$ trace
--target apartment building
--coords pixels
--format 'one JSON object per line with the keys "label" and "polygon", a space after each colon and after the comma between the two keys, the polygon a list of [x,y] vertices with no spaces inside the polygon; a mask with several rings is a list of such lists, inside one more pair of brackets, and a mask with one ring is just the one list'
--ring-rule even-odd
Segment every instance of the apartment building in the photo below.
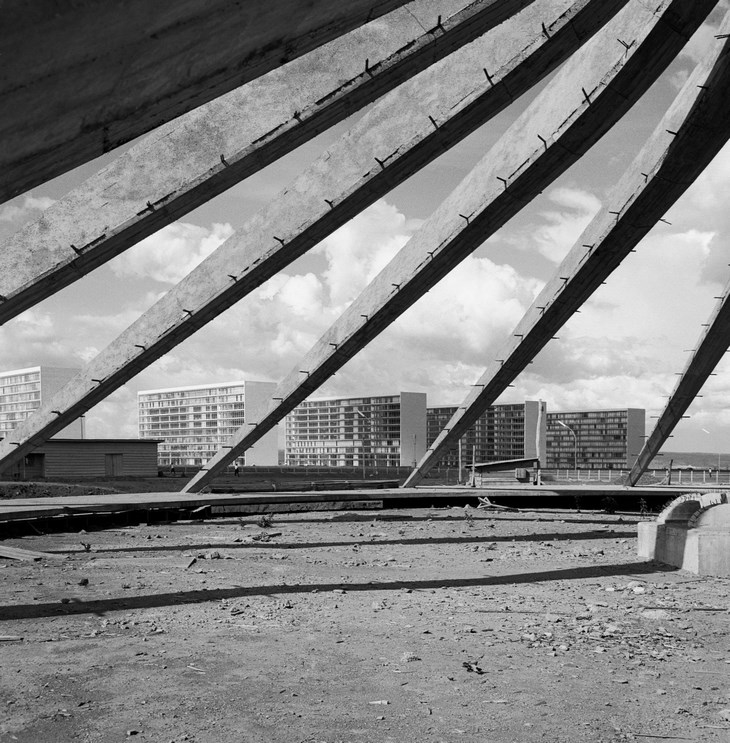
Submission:
{"label": "apartment building", "polygon": [[[258,417],[266,408],[276,387],[274,383],[255,381],[236,381],[142,391],[138,392],[138,418],[140,439],[159,439],[158,462],[159,466],[201,466],[217,452],[242,425],[256,422]],[[277,432],[274,428],[235,461],[240,465],[278,465],[278,443]]]}
{"label": "apartment building", "polygon": [[[31,367],[0,372],[0,438],[4,438],[23,421],[53,397],[79,370],[74,368],[42,366]],[[54,436],[54,438],[85,438],[84,418],[82,416]]]}
{"label": "apartment building", "polygon": [[621,409],[547,412],[547,468],[606,469],[627,469],[633,465],[644,443],[645,425],[645,410],[634,408]]}
{"label": "apartment building", "polygon": [[285,419],[285,463],[291,466],[328,466],[361,467],[366,470],[386,467],[413,466],[426,452],[426,393],[401,392],[396,395],[313,400],[306,401],[293,410]]}
{"label": "apartment building", "polygon": [[[457,468],[459,464],[459,451],[461,447],[461,465],[466,466],[470,464],[538,457],[544,466],[546,458],[546,404],[541,401],[527,401],[520,403],[495,405],[486,410],[467,431],[458,443],[449,448],[439,461],[437,468]],[[427,414],[427,443],[430,447],[456,411],[456,406],[429,407]]]}

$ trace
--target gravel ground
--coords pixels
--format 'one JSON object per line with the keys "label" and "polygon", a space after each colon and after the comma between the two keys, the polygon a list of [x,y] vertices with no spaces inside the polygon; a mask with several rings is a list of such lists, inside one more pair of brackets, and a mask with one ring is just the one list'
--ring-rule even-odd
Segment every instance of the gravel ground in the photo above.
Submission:
{"label": "gravel ground", "polygon": [[255,517],[141,526],[78,534],[57,534],[6,540],[5,544],[59,555],[33,563],[0,559],[0,740],[34,743],[141,741],[220,743],[264,742],[457,741],[501,742],[730,741],[730,640],[728,633],[730,581],[697,576],[636,559],[636,520],[633,516],[559,512],[489,513],[472,509],[448,509],[277,515],[269,525]]}

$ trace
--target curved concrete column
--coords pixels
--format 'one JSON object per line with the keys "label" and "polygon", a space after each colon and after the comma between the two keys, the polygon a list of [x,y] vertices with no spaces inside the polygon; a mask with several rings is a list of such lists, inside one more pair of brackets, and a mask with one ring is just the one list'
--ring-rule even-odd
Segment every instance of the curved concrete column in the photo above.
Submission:
{"label": "curved concrete column", "polygon": [[[118,337],[48,403],[13,431],[13,435],[0,444],[0,465],[12,463],[101,400],[140,371],[261,284],[345,222],[499,111],[559,64],[597,30],[610,15],[610,0],[542,0],[391,92],[362,117],[350,131],[262,210]],[[638,0],[632,0],[639,18],[656,19]],[[611,50],[625,48],[611,36]],[[685,4],[664,0],[662,8]],[[653,70],[653,60],[647,59],[646,66]],[[667,54],[660,49],[658,59]]]}
{"label": "curved concrete column", "polygon": [[727,492],[715,493],[692,493],[681,496],[670,503],[654,521],[638,522],[638,556],[645,559],[658,561],[702,575],[730,576],[730,506]]}
{"label": "curved concrete column", "polygon": [[[404,485],[415,486],[438,460],[444,450],[455,442],[495,400],[632,250],[710,162],[730,136],[730,66],[728,62],[729,45],[725,38],[717,38],[705,59],[692,74],[669,110],[609,198],[609,206],[601,210],[586,229],[498,353],[498,359],[491,363]],[[638,472],[651,456],[638,459],[631,476]],[[727,16],[723,23],[723,33],[730,33],[730,23]],[[682,400],[692,401],[692,391]],[[728,324],[727,309],[722,315]]]}
{"label": "curved concrete column", "polygon": [[671,2],[651,10],[642,3],[630,3],[590,43],[570,59],[555,78],[385,268],[339,318],[285,380],[278,385],[271,406],[252,431],[242,429],[230,439],[229,448],[221,450],[185,488],[193,492],[205,486],[213,476],[262,435],[398,317],[439,280],[581,156],[630,108],[680,50],[689,34],[702,22],[714,3]]}
{"label": "curved concrete column", "polygon": [[467,0],[418,1],[348,34],[166,124],[44,211],[40,219],[12,235],[0,248],[0,324],[75,281],[103,263],[327,129],[458,48],[471,41],[536,0],[479,0],[462,9]]}
{"label": "curved concrete column", "polygon": [[146,0],[98,0],[87,2],[11,0],[3,5],[3,26],[0,41],[0,99],[3,103],[0,114],[0,202],[88,161],[363,24],[405,4],[408,0],[349,0],[343,4],[325,0],[242,0],[188,0],[183,3],[150,2]]}

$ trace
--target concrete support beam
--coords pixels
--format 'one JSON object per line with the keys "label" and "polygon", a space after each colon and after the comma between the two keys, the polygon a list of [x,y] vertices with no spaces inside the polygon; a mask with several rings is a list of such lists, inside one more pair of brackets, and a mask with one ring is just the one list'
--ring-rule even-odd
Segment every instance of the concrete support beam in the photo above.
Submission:
{"label": "concrete support beam", "polygon": [[[485,409],[489,407],[632,250],[710,162],[730,136],[730,65],[728,61],[728,40],[721,38],[714,40],[706,58],[693,73],[636,160],[627,171],[609,199],[609,204],[596,215],[498,353],[498,358],[492,362],[404,485],[415,486],[438,460],[444,450],[460,438]],[[727,16],[722,27],[723,34],[730,32]]]}
{"label": "concrete support beam", "polygon": [[166,124],[46,210],[40,219],[12,235],[0,249],[0,325],[76,280],[144,238],[204,203],[348,116],[448,54],[496,26],[535,0],[479,0],[462,9],[467,0],[443,2],[419,0],[324,46]]}
{"label": "concrete support beam", "polygon": [[[566,58],[601,26],[616,6],[608,0],[579,0],[575,2],[542,0],[399,87],[377,104],[337,143],[259,213],[144,314],[80,372],[64,389],[0,443],[0,469],[19,460],[24,454],[90,408],[143,369],[258,286],[378,198],[499,111]],[[639,0],[632,0],[638,18],[654,19]],[[689,4],[663,1],[662,8]],[[659,59],[668,51],[659,43]],[[611,48],[624,47],[612,40]]]}
{"label": "concrete support beam", "polygon": [[[268,411],[251,432],[240,428],[229,442],[230,448],[222,449],[185,488],[193,492],[205,486],[212,477],[299,404],[460,262],[589,149],[635,102],[680,50],[687,38],[683,35],[699,25],[712,6],[685,2],[664,3],[652,12],[642,3],[630,3],[583,49],[574,55],[532,104],[393,259],[332,326],[286,379],[279,384]],[[666,22],[665,12],[683,16],[680,27]]]}
{"label": "concrete support beam", "polygon": [[687,410],[730,346],[730,282],[724,288],[722,297],[718,302],[703,333],[701,333],[696,349],[689,359],[674,389],[629,474],[629,484],[635,486]]}
{"label": "concrete support beam", "polygon": [[176,3],[160,3],[147,0],[87,0],[83,2],[10,0],[3,4],[3,30],[0,39],[0,99],[3,103],[0,113],[0,202],[98,156],[349,31],[404,4],[408,0],[349,0],[345,4],[326,0],[241,0],[188,0]]}
{"label": "concrete support beam", "polygon": [[727,493],[690,493],[675,499],[654,521],[638,523],[638,557],[648,560],[654,560],[702,575],[730,577],[730,506]]}

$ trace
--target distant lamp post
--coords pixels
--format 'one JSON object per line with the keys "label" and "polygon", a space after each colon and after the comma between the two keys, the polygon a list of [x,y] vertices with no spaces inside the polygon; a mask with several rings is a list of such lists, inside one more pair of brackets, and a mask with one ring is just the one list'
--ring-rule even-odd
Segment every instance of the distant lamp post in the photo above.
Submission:
{"label": "distant lamp post", "polygon": [[573,436],[574,440],[574,468],[577,473],[577,469],[578,471],[577,464],[577,436],[574,430],[569,426],[561,420],[557,420],[557,423],[568,430]]}
{"label": "distant lamp post", "polygon": [[[718,453],[718,460],[716,478],[717,483],[719,483],[720,476],[721,460],[721,454],[719,450]],[[711,436],[712,435],[710,431],[704,428],[700,429],[705,433]]]}

